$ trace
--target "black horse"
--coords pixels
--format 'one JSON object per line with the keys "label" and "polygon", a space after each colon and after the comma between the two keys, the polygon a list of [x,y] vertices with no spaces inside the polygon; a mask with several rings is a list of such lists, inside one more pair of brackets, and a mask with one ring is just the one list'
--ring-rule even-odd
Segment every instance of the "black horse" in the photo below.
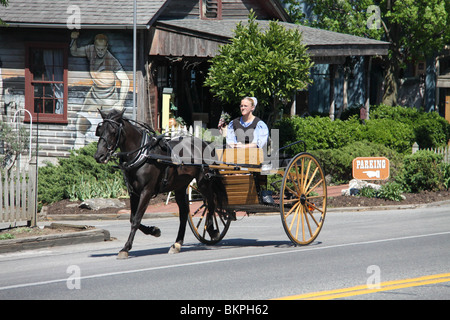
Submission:
{"label": "black horse", "polygon": [[[208,148],[208,144],[199,139],[188,136],[167,141],[163,135],[157,135],[153,129],[146,125],[123,117],[124,112],[113,109],[107,113],[99,110],[103,120],[97,127],[96,134],[99,138],[95,158],[98,163],[107,163],[113,156],[117,156],[129,192],[131,209],[131,229],[128,240],[118,255],[118,259],[126,259],[131,248],[135,234],[138,229],[144,233],[159,237],[161,233],[159,228],[153,226],[149,227],[140,223],[151,198],[162,192],[174,191],[176,202],[179,208],[179,214],[180,224],[175,243],[171,247],[168,253],[178,253],[183,243],[189,211],[189,205],[186,190],[191,181],[196,178],[198,189],[202,195],[208,207],[208,215],[226,204],[226,193],[221,179],[205,165],[204,155],[211,155],[210,162],[215,156]],[[216,232],[211,222],[208,231],[213,238]],[[121,152],[115,153],[118,148]]]}

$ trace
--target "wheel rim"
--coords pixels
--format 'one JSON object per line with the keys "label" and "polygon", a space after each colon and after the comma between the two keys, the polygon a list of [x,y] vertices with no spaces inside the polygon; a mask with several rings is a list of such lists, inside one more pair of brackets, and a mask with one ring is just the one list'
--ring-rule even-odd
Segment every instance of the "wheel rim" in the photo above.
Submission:
{"label": "wheel rim", "polygon": [[[231,222],[228,212],[216,210],[213,216],[208,215],[208,208],[206,204],[202,203],[198,208],[189,213],[189,225],[195,237],[201,242],[205,244],[212,245],[217,243],[222,240],[227,232]],[[193,208],[194,204],[191,204],[191,208]]]}
{"label": "wheel rim", "polygon": [[305,153],[301,153],[293,158],[285,170],[280,192],[280,210],[283,226],[288,236],[292,242],[298,245],[305,245],[309,244],[316,239],[323,225],[326,213],[327,192],[326,183],[322,168],[316,159],[311,154]]}

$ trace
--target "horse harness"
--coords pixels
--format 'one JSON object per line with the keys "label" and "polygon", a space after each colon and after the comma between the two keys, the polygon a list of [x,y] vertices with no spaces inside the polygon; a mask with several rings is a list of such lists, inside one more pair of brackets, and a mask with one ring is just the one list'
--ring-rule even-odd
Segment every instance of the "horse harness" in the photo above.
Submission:
{"label": "horse harness", "polygon": [[[133,169],[137,169],[149,160],[163,161],[170,165],[165,168],[164,176],[161,183],[160,189],[162,190],[168,183],[168,176],[170,167],[181,165],[183,163],[177,163],[170,161],[171,157],[163,155],[151,154],[151,150],[158,145],[164,150],[168,150],[168,154],[172,154],[172,148],[165,138],[165,134],[157,135],[153,130],[149,130],[146,126],[136,121],[142,128],[143,126],[141,143],[140,147],[135,150],[127,152],[121,152],[113,153],[118,147],[123,129],[123,124],[110,119],[104,119],[103,121],[114,125],[118,127],[116,134],[116,141],[114,146],[110,145],[106,139],[98,133],[103,123],[99,124],[96,131],[96,135],[99,136],[99,140],[103,139],[106,143],[107,152],[111,158],[118,158],[119,162],[118,167],[125,172]],[[132,154],[137,154],[129,161],[124,161],[121,159]],[[124,174],[125,181],[130,191],[133,191],[132,188]]]}

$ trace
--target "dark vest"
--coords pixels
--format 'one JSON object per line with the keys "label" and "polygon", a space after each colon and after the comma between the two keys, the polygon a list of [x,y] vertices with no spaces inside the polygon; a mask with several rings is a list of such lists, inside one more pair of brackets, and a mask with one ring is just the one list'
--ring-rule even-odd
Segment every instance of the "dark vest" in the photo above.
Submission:
{"label": "dark vest", "polygon": [[244,144],[248,144],[252,142],[254,137],[254,131],[257,125],[260,120],[257,116],[253,121],[248,127],[244,127],[240,122],[240,118],[234,119],[233,122],[233,126],[237,141]]}

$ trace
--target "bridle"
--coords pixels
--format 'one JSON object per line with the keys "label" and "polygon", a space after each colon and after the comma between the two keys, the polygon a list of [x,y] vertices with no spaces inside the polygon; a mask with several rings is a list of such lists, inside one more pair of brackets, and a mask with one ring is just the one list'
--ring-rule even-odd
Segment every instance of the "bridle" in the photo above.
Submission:
{"label": "bridle", "polygon": [[[106,155],[108,159],[112,157],[114,152],[118,148],[123,128],[123,124],[113,120],[109,119],[104,119],[103,121],[98,124],[96,131],[96,136],[98,136],[100,142],[100,140],[104,140],[106,144],[106,147],[107,151]],[[116,138],[116,141],[114,145],[110,145],[108,141],[104,136],[105,135],[100,135],[100,132],[99,132],[101,128],[104,124],[104,122],[111,123],[109,124],[117,126],[118,130],[117,130],[115,138]]]}
{"label": "bridle", "polygon": [[[146,162],[149,157],[150,150],[160,141],[163,140],[163,135],[156,137],[156,134],[154,130],[139,122],[128,119],[125,120],[132,121],[141,127],[142,133],[141,145],[137,149],[126,152],[115,152],[119,146],[120,141],[124,126],[123,123],[115,121],[111,119],[105,119],[97,125],[96,136],[98,136],[99,140],[104,140],[106,145],[106,157],[109,159],[119,159],[119,166],[121,169],[128,170],[141,165]],[[104,124],[102,122],[106,122],[117,127],[117,131],[115,137],[116,141],[114,145],[110,144],[106,138],[102,135],[100,135],[100,130]],[[125,162],[124,158],[134,154],[136,155],[129,161]]]}

